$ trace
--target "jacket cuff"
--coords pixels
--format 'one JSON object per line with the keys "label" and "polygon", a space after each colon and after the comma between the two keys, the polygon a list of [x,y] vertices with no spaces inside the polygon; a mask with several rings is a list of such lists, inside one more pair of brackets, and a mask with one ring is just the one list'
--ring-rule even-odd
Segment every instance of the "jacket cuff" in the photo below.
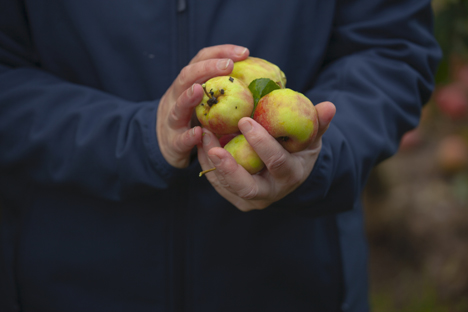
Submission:
{"label": "jacket cuff", "polygon": [[167,162],[162,153],[160,149],[158,140],[156,132],[156,128],[157,112],[159,104],[159,99],[148,104],[151,108],[147,116],[147,121],[145,125],[144,138],[144,144],[151,164],[158,175],[169,184],[175,180],[178,177],[187,171],[187,169],[182,169],[174,167]]}

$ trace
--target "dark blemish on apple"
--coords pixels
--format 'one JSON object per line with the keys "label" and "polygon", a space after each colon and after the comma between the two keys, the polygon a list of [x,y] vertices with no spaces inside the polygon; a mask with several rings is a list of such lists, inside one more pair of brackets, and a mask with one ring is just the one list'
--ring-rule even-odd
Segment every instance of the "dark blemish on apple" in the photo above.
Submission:
{"label": "dark blemish on apple", "polygon": [[230,77],[229,80],[231,82],[235,81],[234,80],[234,78]]}
{"label": "dark blemish on apple", "polygon": [[221,89],[220,91],[223,96],[224,94],[224,89]]}
{"label": "dark blemish on apple", "polygon": [[207,104],[211,107],[213,105],[218,103],[216,98],[214,97],[214,93],[211,88],[210,93],[207,92],[205,86],[206,85],[202,85],[203,89],[205,93],[209,99],[207,102]]}
{"label": "dark blemish on apple", "polygon": [[284,137],[279,137],[279,141],[280,140],[284,142],[288,141],[289,139],[289,137],[287,136],[282,136]]}
{"label": "dark blemish on apple", "polygon": [[204,103],[201,103],[201,106],[204,106]]}
{"label": "dark blemish on apple", "polygon": [[237,106],[234,108],[237,109]]}
{"label": "dark blemish on apple", "polygon": [[207,104],[211,107],[213,105],[218,103],[216,98],[213,97],[211,98],[207,101]]}
{"label": "dark blemish on apple", "polygon": [[206,116],[208,114],[206,113],[203,115]]}

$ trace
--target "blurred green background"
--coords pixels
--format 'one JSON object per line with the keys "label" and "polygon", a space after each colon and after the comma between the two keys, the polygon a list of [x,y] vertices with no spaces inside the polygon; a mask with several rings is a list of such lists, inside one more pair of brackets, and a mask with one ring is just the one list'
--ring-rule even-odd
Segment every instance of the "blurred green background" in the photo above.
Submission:
{"label": "blurred green background", "polygon": [[437,71],[435,92],[423,111],[420,126],[404,135],[398,154],[377,166],[373,171],[363,196],[366,215],[366,229],[370,247],[370,278],[372,310],[376,312],[468,312],[468,0],[432,0],[436,20],[434,31],[445,55]]}

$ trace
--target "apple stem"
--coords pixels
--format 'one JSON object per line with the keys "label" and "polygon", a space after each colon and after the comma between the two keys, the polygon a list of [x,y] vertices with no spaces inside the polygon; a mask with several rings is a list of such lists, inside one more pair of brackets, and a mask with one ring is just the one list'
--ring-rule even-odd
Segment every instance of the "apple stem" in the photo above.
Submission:
{"label": "apple stem", "polygon": [[210,168],[212,169],[208,169],[203,171],[199,173],[199,177],[201,177],[205,174],[212,171],[216,170],[216,168]]}
{"label": "apple stem", "polygon": [[204,91],[204,92],[207,96],[210,99],[207,102],[207,103],[210,107],[214,104],[215,104],[219,103],[217,102],[217,98],[211,93],[213,93],[211,90],[209,94],[206,90],[206,85],[204,84],[203,83],[202,87]]}

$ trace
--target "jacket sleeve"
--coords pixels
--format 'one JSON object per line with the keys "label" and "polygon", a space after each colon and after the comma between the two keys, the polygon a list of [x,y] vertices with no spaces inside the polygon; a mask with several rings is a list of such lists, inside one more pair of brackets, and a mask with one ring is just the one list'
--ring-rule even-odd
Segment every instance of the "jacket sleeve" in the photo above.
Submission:
{"label": "jacket sleeve", "polygon": [[53,187],[57,186],[74,188],[78,191],[113,200],[133,195],[136,190],[141,190],[148,186],[154,189],[165,189],[182,170],[173,168],[165,161],[160,152],[155,131],[156,116],[158,100],[135,103],[91,88],[62,80],[40,69],[31,41],[25,13],[20,1],[3,1],[0,5],[0,169],[2,184],[15,183],[29,183]]}
{"label": "jacket sleeve", "polygon": [[433,76],[441,54],[432,32],[432,11],[429,0],[411,0],[407,1],[379,0],[343,1],[338,1],[335,19],[327,53],[321,71],[312,88],[305,94],[315,103],[328,100],[333,102],[337,108],[337,113],[322,141],[323,145],[317,162],[309,179],[295,191],[276,204],[280,206],[294,206],[298,209],[307,208],[312,216],[350,210],[360,197],[367,178],[373,166],[397,152],[400,139],[405,132],[417,126],[422,106],[429,100],[433,87]]}

